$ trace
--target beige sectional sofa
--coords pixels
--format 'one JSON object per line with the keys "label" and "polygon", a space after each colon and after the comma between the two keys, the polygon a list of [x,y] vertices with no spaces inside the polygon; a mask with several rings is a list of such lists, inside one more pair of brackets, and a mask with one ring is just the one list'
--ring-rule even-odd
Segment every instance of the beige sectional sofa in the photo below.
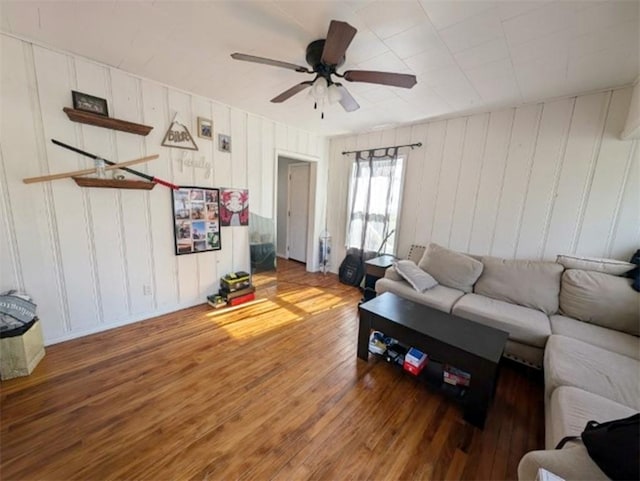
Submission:
{"label": "beige sectional sofa", "polygon": [[417,291],[399,275],[392,266],[376,284],[376,292],[391,292],[414,301],[487,325],[510,332],[504,356],[536,368],[544,368],[545,392],[545,450],[530,452],[521,461],[518,472],[520,480],[534,480],[540,466],[568,480],[608,479],[592,460],[581,442],[570,442],[561,450],[553,449],[564,436],[580,435],[589,420],[601,422],[629,416],[640,410],[640,294],[632,289],[630,280],[618,275],[631,267],[627,263],[587,261],[560,256],[557,262],[509,260],[486,256],[470,256],[430,244],[427,249],[413,248],[410,259],[438,281],[439,285],[422,293]]}

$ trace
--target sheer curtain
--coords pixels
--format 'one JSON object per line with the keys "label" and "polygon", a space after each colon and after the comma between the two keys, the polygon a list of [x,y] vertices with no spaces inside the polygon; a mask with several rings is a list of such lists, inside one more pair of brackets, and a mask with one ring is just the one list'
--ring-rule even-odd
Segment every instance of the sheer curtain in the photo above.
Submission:
{"label": "sheer curtain", "polygon": [[[351,180],[350,199],[350,212],[348,217],[347,236],[347,245],[349,252],[359,254],[366,258],[374,257],[386,236],[396,229],[402,174],[402,158],[398,156],[398,148],[393,147],[377,151],[373,150],[358,152],[353,167]],[[395,253],[395,234],[391,234],[381,253]]]}

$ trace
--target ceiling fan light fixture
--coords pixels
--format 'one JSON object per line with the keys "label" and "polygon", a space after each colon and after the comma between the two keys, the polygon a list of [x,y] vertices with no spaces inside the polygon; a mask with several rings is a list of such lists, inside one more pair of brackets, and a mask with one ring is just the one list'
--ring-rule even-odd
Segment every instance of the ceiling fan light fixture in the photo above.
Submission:
{"label": "ceiling fan light fixture", "polygon": [[334,84],[333,84],[328,87],[328,100],[330,104],[334,104],[338,102],[342,99],[342,95],[340,89]]}
{"label": "ceiling fan light fixture", "polygon": [[311,89],[311,93],[315,100],[319,100],[324,99],[327,94],[328,89],[328,85],[327,80],[323,77],[318,77],[314,82]]}

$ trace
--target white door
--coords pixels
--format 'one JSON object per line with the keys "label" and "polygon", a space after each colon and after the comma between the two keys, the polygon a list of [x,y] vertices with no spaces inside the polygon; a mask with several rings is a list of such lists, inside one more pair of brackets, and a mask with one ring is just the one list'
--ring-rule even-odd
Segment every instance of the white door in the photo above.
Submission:
{"label": "white door", "polygon": [[309,196],[309,181],[310,169],[307,163],[289,165],[289,183],[288,187],[289,199],[288,203],[289,211],[287,234],[288,244],[288,258],[306,263],[306,256]]}

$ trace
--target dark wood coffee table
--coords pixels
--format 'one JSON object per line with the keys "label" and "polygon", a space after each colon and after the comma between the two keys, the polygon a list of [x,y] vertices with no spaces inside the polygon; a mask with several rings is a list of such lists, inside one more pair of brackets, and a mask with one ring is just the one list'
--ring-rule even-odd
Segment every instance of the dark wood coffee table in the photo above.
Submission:
{"label": "dark wood coffee table", "polygon": [[508,337],[508,333],[422,305],[387,292],[359,306],[358,357],[368,362],[369,352],[368,348],[370,331],[374,329],[428,354],[429,358],[447,363],[469,373],[471,377],[470,385],[462,401],[464,410],[464,419],[479,428],[484,428],[487,411],[495,390],[498,372],[498,366]]}

